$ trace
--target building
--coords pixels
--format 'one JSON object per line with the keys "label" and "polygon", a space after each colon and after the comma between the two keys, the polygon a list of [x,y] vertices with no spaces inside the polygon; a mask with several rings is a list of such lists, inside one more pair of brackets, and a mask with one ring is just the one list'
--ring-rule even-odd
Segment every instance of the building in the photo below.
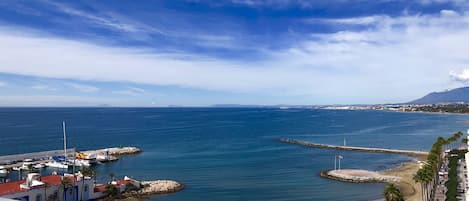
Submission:
{"label": "building", "polygon": [[[42,176],[36,173],[29,173],[27,178],[19,181],[14,181],[0,184],[0,198],[7,198],[15,200],[30,201],[46,201],[50,200],[61,201],[82,201],[93,200],[105,196],[106,185],[102,184],[96,185],[93,178],[77,174],[73,175],[71,174]],[[125,191],[129,183],[130,183],[139,189],[140,185],[138,181],[125,177],[124,180],[117,180],[110,183],[113,185],[121,192]]]}

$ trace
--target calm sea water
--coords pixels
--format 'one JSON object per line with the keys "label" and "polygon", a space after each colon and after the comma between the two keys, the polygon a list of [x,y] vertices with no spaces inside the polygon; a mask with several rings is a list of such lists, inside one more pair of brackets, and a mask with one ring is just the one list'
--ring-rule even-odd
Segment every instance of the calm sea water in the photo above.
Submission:
{"label": "calm sea water", "polygon": [[[457,131],[466,130],[469,125],[469,116],[386,112],[380,111],[338,111],[299,109],[282,110],[278,109],[163,108],[0,108],[0,155],[57,149],[62,149],[61,121],[67,121],[68,146],[80,149],[94,149],[115,146],[137,146],[145,150],[140,155],[122,157],[120,161],[98,166],[99,181],[106,181],[108,173],[113,172],[119,176],[127,175],[140,180],[173,179],[186,184],[187,189],[174,194],[151,197],[151,200],[171,201],[234,200],[294,200],[320,200],[335,201],[344,200],[355,201],[380,199],[383,188],[382,184],[350,184],[324,179],[318,176],[320,171],[333,168],[335,151],[297,146],[278,142],[274,138],[285,137],[322,143],[342,144],[345,137],[348,145],[421,150],[427,150],[438,136],[448,136]],[[344,159],[341,165],[345,168],[363,168],[373,170],[383,170],[412,159],[405,156],[388,154],[343,152]]]}

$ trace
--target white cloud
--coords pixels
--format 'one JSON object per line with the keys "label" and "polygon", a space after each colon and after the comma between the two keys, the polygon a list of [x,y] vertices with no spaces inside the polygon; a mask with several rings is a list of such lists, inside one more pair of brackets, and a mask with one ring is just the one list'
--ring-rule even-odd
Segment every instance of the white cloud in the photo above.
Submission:
{"label": "white cloud", "polygon": [[453,71],[450,71],[450,75],[454,80],[464,82],[468,82],[469,80],[469,69],[464,69],[459,73],[457,73]]}
{"label": "white cloud", "polygon": [[144,89],[136,87],[126,87],[125,89],[121,90],[113,91],[112,93],[121,95],[130,96],[136,96],[143,95],[147,92]]}
{"label": "white cloud", "polygon": [[7,83],[5,82],[0,81],[0,87],[3,87],[7,85]]}
{"label": "white cloud", "polygon": [[91,85],[82,84],[74,83],[65,83],[65,85],[66,85],[73,88],[86,93],[90,93],[94,92],[99,91],[99,88]]}
{"label": "white cloud", "polygon": [[32,89],[39,90],[46,90],[53,91],[57,91],[57,88],[52,87],[44,84],[38,84],[31,86]]}
{"label": "white cloud", "polygon": [[[83,42],[49,37],[40,34],[26,35],[11,31],[20,29],[12,27],[0,28],[0,52],[8,52],[8,54],[0,54],[0,72],[45,77],[100,81],[121,81],[157,85],[176,86],[212,90],[258,94],[295,95],[310,96],[312,103],[387,102],[405,101],[413,99],[430,91],[449,88],[455,84],[449,82],[448,72],[463,70],[454,66],[465,66],[469,60],[469,45],[469,14],[443,10],[440,15],[427,15],[405,16],[394,18],[385,16],[375,21],[374,17],[342,19],[348,23],[375,23],[374,28],[360,31],[347,31],[330,34],[314,35],[286,50],[266,52],[265,60],[244,62],[205,57],[188,53],[174,54],[156,53],[142,49],[106,47]],[[76,87],[86,92],[98,91],[98,87]]]}
{"label": "white cloud", "polygon": [[74,96],[52,95],[0,95],[0,106],[51,106],[55,107],[60,106],[98,106],[102,104],[106,104],[116,106],[131,105],[132,103],[120,100],[113,99],[109,98],[85,97],[81,96]]}

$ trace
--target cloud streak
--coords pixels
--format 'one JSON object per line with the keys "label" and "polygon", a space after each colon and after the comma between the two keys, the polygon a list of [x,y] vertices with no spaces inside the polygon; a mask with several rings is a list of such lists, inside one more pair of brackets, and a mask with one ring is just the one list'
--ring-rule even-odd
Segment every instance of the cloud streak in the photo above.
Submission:
{"label": "cloud streak", "polygon": [[74,83],[66,83],[66,85],[82,92],[89,93],[91,93],[96,92],[100,90],[99,88],[91,85],[82,84]]}
{"label": "cloud streak", "polygon": [[[4,27],[0,29],[0,51],[9,53],[0,55],[0,72],[25,75],[86,81],[111,81],[137,83],[251,94],[281,94],[285,96],[310,96],[311,103],[348,103],[352,102],[367,103],[405,101],[416,98],[416,94],[424,94],[431,91],[450,87],[448,72],[463,70],[454,66],[464,66],[469,59],[469,46],[465,45],[469,42],[469,14],[446,10],[437,15],[408,15],[394,18],[387,16],[375,16],[329,20],[329,23],[365,24],[373,26],[369,30],[345,31],[329,34],[313,34],[285,49],[264,51],[264,58],[253,61],[236,61],[199,55],[194,53],[156,53],[149,49],[142,48],[101,46],[86,42],[69,40],[49,36],[41,33],[32,35],[18,34],[12,30],[22,31],[16,27]],[[98,92],[99,88],[89,85],[70,83],[66,86],[88,93]],[[115,92],[128,95],[143,94],[143,90],[129,88]],[[397,91],[400,96],[395,98]]]}

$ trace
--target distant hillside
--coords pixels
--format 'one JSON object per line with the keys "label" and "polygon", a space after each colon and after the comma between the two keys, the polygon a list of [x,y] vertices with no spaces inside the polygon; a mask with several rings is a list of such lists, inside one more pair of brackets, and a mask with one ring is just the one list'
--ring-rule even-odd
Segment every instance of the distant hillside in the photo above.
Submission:
{"label": "distant hillside", "polygon": [[441,92],[434,92],[427,95],[419,99],[409,102],[412,104],[426,104],[447,103],[456,103],[460,102],[469,103],[469,87],[463,87],[461,88],[457,88],[452,90]]}

